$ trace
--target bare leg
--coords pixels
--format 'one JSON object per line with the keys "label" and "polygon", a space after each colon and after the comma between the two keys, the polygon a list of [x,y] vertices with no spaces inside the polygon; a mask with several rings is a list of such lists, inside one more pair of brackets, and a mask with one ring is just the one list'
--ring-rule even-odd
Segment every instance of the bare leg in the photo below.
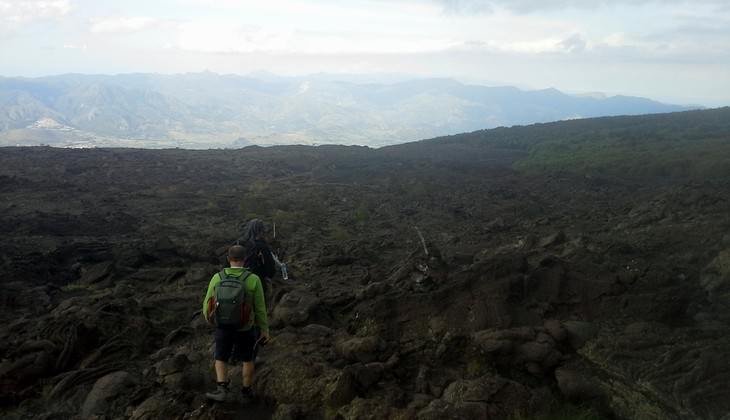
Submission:
{"label": "bare leg", "polygon": [[217,360],[216,359],[214,367],[215,365],[216,378],[217,382],[227,382],[227,367],[225,362]]}
{"label": "bare leg", "polygon": [[251,387],[253,380],[254,373],[255,369],[254,366],[254,362],[243,362],[242,371],[242,383],[244,387]]}

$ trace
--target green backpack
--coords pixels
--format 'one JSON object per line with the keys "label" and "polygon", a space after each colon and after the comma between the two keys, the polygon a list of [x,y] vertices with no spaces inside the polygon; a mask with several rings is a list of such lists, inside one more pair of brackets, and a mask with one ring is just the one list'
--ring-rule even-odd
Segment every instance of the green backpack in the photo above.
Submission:
{"label": "green backpack", "polygon": [[224,269],[219,274],[220,280],[215,293],[215,322],[217,326],[229,329],[237,329],[247,324],[250,320],[251,308],[246,302],[246,280],[251,273],[247,271],[238,276],[232,276],[225,273]]}

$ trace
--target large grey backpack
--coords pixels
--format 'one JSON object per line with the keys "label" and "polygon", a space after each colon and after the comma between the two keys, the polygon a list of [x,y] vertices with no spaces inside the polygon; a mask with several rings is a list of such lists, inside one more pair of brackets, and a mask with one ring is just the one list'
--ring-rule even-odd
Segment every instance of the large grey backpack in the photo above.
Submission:
{"label": "large grey backpack", "polygon": [[245,270],[240,276],[232,276],[225,273],[224,269],[219,273],[220,281],[215,292],[215,300],[216,304],[215,315],[215,322],[217,326],[225,328],[237,329],[247,324],[250,319],[251,308],[246,302],[246,280],[251,273]]}

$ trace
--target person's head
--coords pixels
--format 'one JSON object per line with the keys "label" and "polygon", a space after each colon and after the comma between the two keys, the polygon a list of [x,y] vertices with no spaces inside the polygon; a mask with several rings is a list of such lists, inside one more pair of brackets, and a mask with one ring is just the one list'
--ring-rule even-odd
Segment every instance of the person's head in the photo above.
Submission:
{"label": "person's head", "polygon": [[243,267],[246,255],[246,251],[244,247],[240,245],[234,245],[229,248],[227,257],[229,264],[232,266]]}
{"label": "person's head", "polygon": [[246,225],[244,229],[243,240],[244,243],[251,243],[258,239],[263,239],[265,231],[265,227],[263,222],[259,219],[254,218],[249,221]]}

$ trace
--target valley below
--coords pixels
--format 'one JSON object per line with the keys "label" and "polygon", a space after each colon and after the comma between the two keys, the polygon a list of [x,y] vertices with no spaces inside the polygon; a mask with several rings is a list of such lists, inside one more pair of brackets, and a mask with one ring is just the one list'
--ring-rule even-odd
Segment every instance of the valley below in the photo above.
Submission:
{"label": "valley below", "polygon": [[149,74],[89,75],[69,74],[36,78],[0,78],[0,146],[47,146],[77,148],[102,147],[206,149],[215,148],[235,149],[247,146],[346,144],[378,147],[478,129],[560,120],[615,115],[629,115],[679,111],[697,108],[659,103],[646,98],[623,96],[579,96],[566,94],[555,89],[523,90],[508,86],[496,87],[463,84],[452,79],[415,79],[389,82],[343,81],[340,76],[323,74],[297,77],[281,77],[270,74],[239,76],[205,72],[170,75]]}
{"label": "valley below", "polygon": [[[297,419],[729,419],[730,406],[730,181],[730,108],[655,116],[606,118],[483,131],[376,149],[356,146],[284,146],[230,150],[57,149],[48,147],[0,148],[0,417],[11,419],[222,419],[226,418]],[[274,277],[270,312],[273,341],[262,350],[254,387],[259,402],[251,406],[207,403],[203,394],[213,387],[212,328],[199,316],[200,305],[211,276],[222,268],[224,251],[242,232],[242,224],[256,216],[270,225],[269,242],[288,267],[289,280]]]}

